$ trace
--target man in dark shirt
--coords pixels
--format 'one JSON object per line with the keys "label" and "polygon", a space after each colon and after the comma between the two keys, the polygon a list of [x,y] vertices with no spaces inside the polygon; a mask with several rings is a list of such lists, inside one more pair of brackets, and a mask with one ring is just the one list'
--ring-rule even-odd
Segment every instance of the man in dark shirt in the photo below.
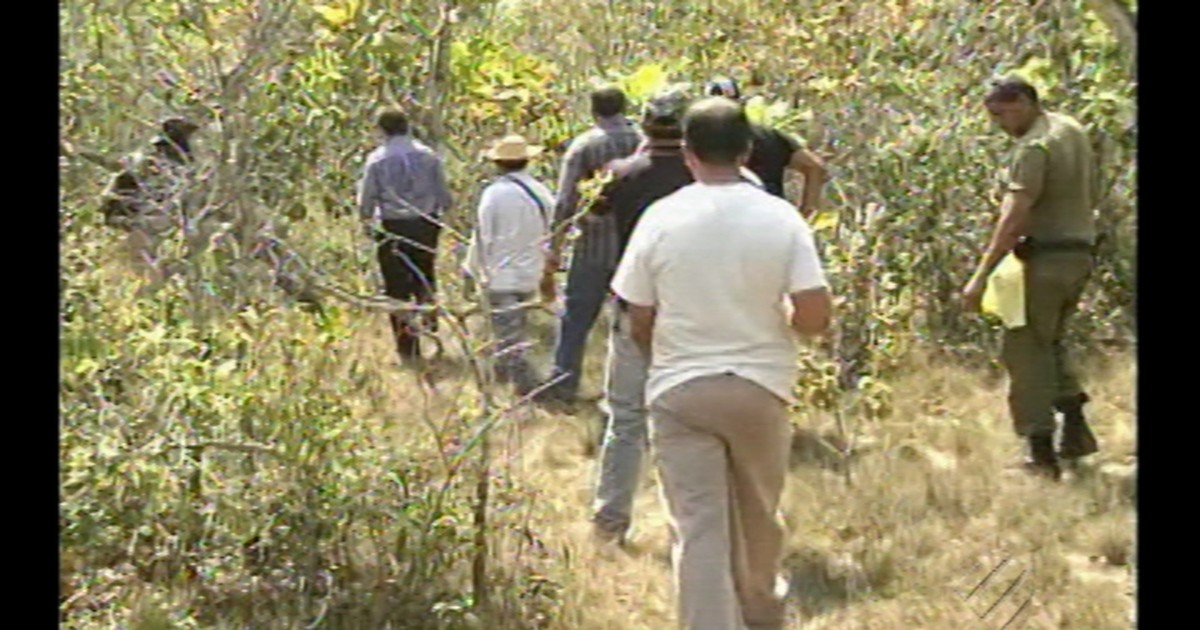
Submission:
{"label": "man in dark shirt", "polygon": [[[624,305],[618,302],[618,314],[611,329],[606,369],[605,398],[608,409],[608,419],[601,455],[592,517],[596,535],[602,540],[623,541],[630,527],[633,501],[638,484],[647,437],[647,426],[644,393],[648,367],[646,359],[633,341]],[[693,182],[693,178],[684,161],[681,149],[681,121],[689,101],[681,86],[674,86],[648,101],[641,128],[648,138],[646,150],[613,165],[614,179],[606,185],[591,212],[613,216],[617,227],[619,250],[622,254],[642,213],[654,202]]]}
{"label": "man in dark shirt", "polygon": [[[804,176],[804,196],[799,206],[802,215],[808,220],[817,210],[822,187],[828,176],[822,160],[808,149],[796,138],[777,129],[758,124],[752,124],[752,153],[745,166],[760,178],[766,191],[781,198],[785,198],[784,191],[785,170],[791,169]],[[737,84],[732,78],[718,77],[708,82],[705,91],[706,95],[721,96],[740,101],[741,95]]]}
{"label": "man in dark shirt", "polygon": [[153,140],[149,151],[136,153],[125,160],[125,168],[114,176],[104,194],[102,210],[107,224],[133,229],[138,228],[137,221],[153,215],[169,214],[163,208],[165,199],[175,192],[183,173],[192,161],[190,138],[200,127],[193,122],[182,117],[170,117],[161,122],[162,133]]}
{"label": "man in dark shirt", "polygon": [[193,166],[191,138],[200,128],[194,121],[180,117],[170,117],[160,122],[161,134],[153,139],[148,150],[138,151],[123,160],[123,169],[114,175],[102,197],[102,211],[106,224],[124,230],[127,234],[126,243],[136,268],[159,280],[166,276],[158,257],[160,242],[177,227],[194,201]]}

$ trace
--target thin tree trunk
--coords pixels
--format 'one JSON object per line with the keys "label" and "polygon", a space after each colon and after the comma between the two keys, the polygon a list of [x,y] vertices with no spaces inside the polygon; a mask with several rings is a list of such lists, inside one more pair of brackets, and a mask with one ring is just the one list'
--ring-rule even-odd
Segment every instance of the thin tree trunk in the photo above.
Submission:
{"label": "thin tree trunk", "polygon": [[1087,7],[1096,13],[1118,40],[1129,61],[1131,74],[1135,80],[1137,71],[1136,64],[1137,37],[1136,18],[1125,3],[1118,0],[1086,0]]}

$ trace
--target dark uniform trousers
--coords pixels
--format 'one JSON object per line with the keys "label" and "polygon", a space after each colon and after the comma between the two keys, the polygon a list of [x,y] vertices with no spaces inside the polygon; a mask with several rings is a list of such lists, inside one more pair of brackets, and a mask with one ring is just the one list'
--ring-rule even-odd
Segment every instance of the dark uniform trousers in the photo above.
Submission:
{"label": "dark uniform trousers", "polygon": [[1002,360],[1010,378],[1009,405],[1016,433],[1021,436],[1052,434],[1055,428],[1055,407],[1081,398],[1084,394],[1075,370],[1069,361],[1063,339],[1069,320],[1075,312],[1092,269],[1092,259],[1089,254],[1077,252],[1042,253],[1025,261],[1026,326],[1020,328],[1004,330]]}

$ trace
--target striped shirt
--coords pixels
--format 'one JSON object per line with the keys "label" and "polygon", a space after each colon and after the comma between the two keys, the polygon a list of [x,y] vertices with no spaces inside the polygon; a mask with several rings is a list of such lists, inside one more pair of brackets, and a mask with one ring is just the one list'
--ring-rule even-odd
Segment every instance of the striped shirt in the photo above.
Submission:
{"label": "striped shirt", "polygon": [[[631,155],[642,140],[641,133],[633,122],[622,116],[598,119],[596,126],[573,140],[564,157],[558,189],[559,194],[555,210],[555,224],[560,225],[580,211],[578,184],[594,175],[609,162]],[[615,268],[620,248],[615,219],[610,215],[604,216],[586,215],[577,221],[580,233],[573,250],[573,257],[599,263],[608,268]]]}
{"label": "striped shirt", "polygon": [[451,200],[441,160],[429,147],[407,135],[389,137],[385,144],[368,154],[359,188],[358,210],[363,219],[377,218],[385,220],[416,218],[424,214],[438,216],[450,206]]}

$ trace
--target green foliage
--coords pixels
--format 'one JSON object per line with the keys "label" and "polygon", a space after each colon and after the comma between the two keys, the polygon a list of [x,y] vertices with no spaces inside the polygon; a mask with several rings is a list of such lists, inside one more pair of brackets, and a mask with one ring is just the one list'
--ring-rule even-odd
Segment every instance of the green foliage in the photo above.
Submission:
{"label": "green foliage", "polygon": [[[66,144],[110,158],[142,146],[163,114],[184,112],[206,124],[196,139],[200,164],[190,222],[163,242],[163,264],[174,272],[158,283],[141,282],[129,270],[122,236],[101,227],[96,198],[109,174],[77,153],[61,158],[61,440],[63,617],[68,627],[275,627],[282,622],[329,627],[403,627],[414,618],[466,628],[475,614],[470,589],[472,459],[458,449],[495,417],[480,392],[464,391],[429,448],[401,447],[379,430],[380,415],[399,413],[414,427],[424,424],[415,409],[393,409],[393,384],[362,350],[382,316],[328,303],[323,318],[305,313],[274,287],[280,273],[261,261],[264,232],[274,234],[330,283],[360,295],[375,291],[373,256],[349,213],[362,157],[374,144],[372,113],[385,102],[407,107],[420,134],[445,150],[456,200],[438,269],[450,279],[485,170],[478,157],[491,140],[513,130],[550,147],[590,125],[584,98],[593,76],[622,84],[636,105],[669,81],[701,83],[712,74],[733,74],[745,88],[751,117],[797,134],[828,163],[833,177],[813,225],[837,296],[839,340],[831,350],[804,354],[803,404],[830,412],[847,407],[870,420],[890,413],[889,376],[913,347],[930,348],[977,360],[994,355],[995,331],[987,321],[963,316],[954,301],[987,239],[997,207],[997,174],[1008,144],[988,123],[978,101],[986,78],[1009,71],[1024,73],[1044,91],[1049,108],[1075,115],[1088,127],[1103,163],[1102,252],[1074,334],[1090,340],[1131,336],[1135,290],[1136,89],[1116,41],[1082,3],[796,2],[777,0],[714,2],[461,2],[444,15],[437,3],[336,0],[321,2],[122,3],[65,3],[60,12],[60,124]],[[553,576],[531,564],[492,577],[508,594],[492,627],[544,627],[558,602]],[[498,477],[503,508],[523,502],[522,490]],[[553,154],[535,164],[536,174],[553,181],[557,165]],[[497,544],[519,529],[504,516],[491,534]],[[476,355],[486,340],[471,339],[464,354]]]}

